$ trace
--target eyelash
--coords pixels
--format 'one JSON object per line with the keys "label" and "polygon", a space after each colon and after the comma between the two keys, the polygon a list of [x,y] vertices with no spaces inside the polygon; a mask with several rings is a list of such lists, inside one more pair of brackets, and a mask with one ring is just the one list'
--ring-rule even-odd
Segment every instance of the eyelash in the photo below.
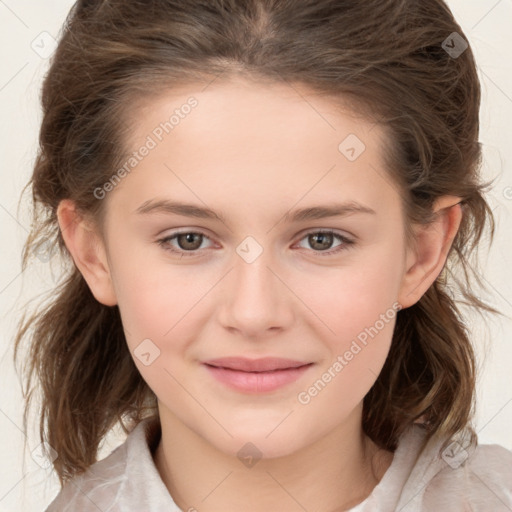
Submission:
{"label": "eyelash", "polygon": [[[322,251],[317,251],[310,249],[314,252],[322,256],[328,256],[336,254],[348,249],[356,242],[332,230],[327,229],[325,230],[318,230],[310,231],[304,234],[300,241],[312,234],[329,234],[343,243],[333,249]],[[180,231],[161,239],[157,240],[157,242],[164,250],[187,257],[193,257],[197,255],[199,250],[188,251],[175,249],[168,243],[172,240],[183,234],[197,234],[209,239],[209,237],[204,233],[200,231]]]}

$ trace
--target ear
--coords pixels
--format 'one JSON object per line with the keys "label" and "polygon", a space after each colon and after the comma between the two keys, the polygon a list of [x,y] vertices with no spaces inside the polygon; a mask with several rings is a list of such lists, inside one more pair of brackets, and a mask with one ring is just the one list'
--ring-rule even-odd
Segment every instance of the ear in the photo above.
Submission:
{"label": "ear", "polygon": [[462,217],[462,211],[460,203],[462,198],[454,196],[441,196],[434,204],[433,209],[437,214],[437,218],[430,224],[416,226],[416,246],[407,249],[406,266],[406,272],[403,278],[398,299],[403,308],[413,305],[420,299],[440,274],[444,266],[453,241],[459,228]]}
{"label": "ear", "polygon": [[67,199],[60,202],[57,209],[57,216],[61,233],[67,248],[71,255],[76,266],[86,281],[94,297],[101,303],[108,306],[112,306],[117,304],[116,298],[110,272],[106,250],[102,238],[90,221],[86,221],[77,210],[74,202]]}

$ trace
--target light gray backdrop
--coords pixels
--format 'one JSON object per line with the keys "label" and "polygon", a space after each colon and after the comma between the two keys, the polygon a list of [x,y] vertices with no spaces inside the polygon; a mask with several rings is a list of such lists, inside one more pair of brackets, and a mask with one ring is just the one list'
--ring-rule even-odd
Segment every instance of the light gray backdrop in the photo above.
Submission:
{"label": "light gray backdrop", "polygon": [[[12,361],[12,346],[16,322],[26,299],[52,286],[53,278],[50,264],[36,260],[31,270],[22,274],[20,268],[20,253],[29,225],[26,206],[17,214],[18,200],[22,189],[30,175],[36,152],[38,126],[41,118],[38,101],[40,85],[52,50],[52,37],[57,37],[60,28],[73,2],[69,0],[0,0],[0,50],[1,54],[0,83],[0,137],[2,153],[0,168],[0,335],[0,512],[29,512],[42,511],[58,491],[58,481],[49,468],[42,467],[37,455],[39,442],[35,422],[24,433],[22,422],[22,398],[19,380],[14,371]],[[496,243],[488,254],[482,251],[484,275],[493,294],[483,298],[502,310],[509,318],[491,320],[486,326],[477,315],[469,319],[482,368],[478,391],[477,428],[481,443],[498,443],[512,450],[512,257],[512,139],[510,125],[512,111],[512,0],[448,0],[449,4],[475,50],[483,91],[483,102],[481,114],[481,140],[485,148],[484,175],[498,178],[489,199],[498,223]],[[112,433],[99,455],[104,456],[123,439],[120,433]],[[22,446],[27,436],[29,446],[24,459]]]}

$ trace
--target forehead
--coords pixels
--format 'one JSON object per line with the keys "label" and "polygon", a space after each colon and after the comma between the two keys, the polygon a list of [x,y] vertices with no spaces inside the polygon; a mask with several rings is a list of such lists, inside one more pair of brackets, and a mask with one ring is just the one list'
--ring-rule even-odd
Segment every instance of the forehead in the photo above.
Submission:
{"label": "forehead", "polygon": [[117,189],[128,188],[142,199],[147,200],[170,191],[191,199],[208,198],[208,202],[225,204],[228,196],[233,205],[239,202],[264,208],[276,198],[291,206],[302,198],[314,201],[344,199],[376,204],[385,198],[385,187],[389,188],[390,180],[383,168],[381,148],[385,141],[381,127],[353,112],[341,101],[318,95],[300,85],[257,83],[238,80],[228,82],[205,84],[190,84],[142,101],[132,111],[130,136],[126,143],[131,153],[145,146],[152,146]]}
{"label": "forehead", "polygon": [[[243,79],[232,79],[219,82],[183,84],[169,90],[160,90],[148,97],[141,96],[128,106],[129,122],[132,126],[131,136],[127,142],[130,147],[153,131],[157,132],[155,136],[172,134],[175,140],[186,130],[188,134],[195,131],[198,138],[208,133],[210,141],[222,138],[223,142],[227,142],[224,136],[229,134],[233,146],[238,142],[247,142],[248,137],[256,137],[256,141],[263,139],[266,147],[279,144],[286,140],[320,137],[335,144],[349,130],[355,130],[363,139],[383,139],[384,135],[374,122],[366,119],[356,111],[347,98],[322,95],[301,84],[262,82],[256,82]],[[271,138],[279,132],[278,141]]]}

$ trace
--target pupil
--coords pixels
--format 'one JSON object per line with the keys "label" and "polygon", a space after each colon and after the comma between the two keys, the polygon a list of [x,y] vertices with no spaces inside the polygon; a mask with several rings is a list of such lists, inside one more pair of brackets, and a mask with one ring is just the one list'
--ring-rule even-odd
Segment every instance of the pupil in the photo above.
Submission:
{"label": "pupil", "polygon": [[[192,249],[196,249],[200,246],[200,242],[197,247],[194,245],[198,245],[196,240],[196,244],[194,244],[194,238],[196,235],[200,238],[201,235],[193,233],[188,233],[180,235],[180,244],[178,245],[182,246],[181,248],[186,250],[187,249],[191,250]],[[185,242],[185,247],[183,247],[181,242],[182,242],[183,238]],[[190,243],[191,245],[192,243],[192,247],[186,245]]]}
{"label": "pupil", "polygon": [[[319,242],[320,246],[316,248],[323,249],[327,249],[330,244],[331,242],[332,244],[332,235],[328,233],[320,233],[318,234],[312,235],[314,239],[314,243],[311,245],[315,246],[315,243],[316,245],[319,238]],[[323,248],[322,246],[322,241],[324,244]],[[324,245],[327,243],[327,246]]]}

